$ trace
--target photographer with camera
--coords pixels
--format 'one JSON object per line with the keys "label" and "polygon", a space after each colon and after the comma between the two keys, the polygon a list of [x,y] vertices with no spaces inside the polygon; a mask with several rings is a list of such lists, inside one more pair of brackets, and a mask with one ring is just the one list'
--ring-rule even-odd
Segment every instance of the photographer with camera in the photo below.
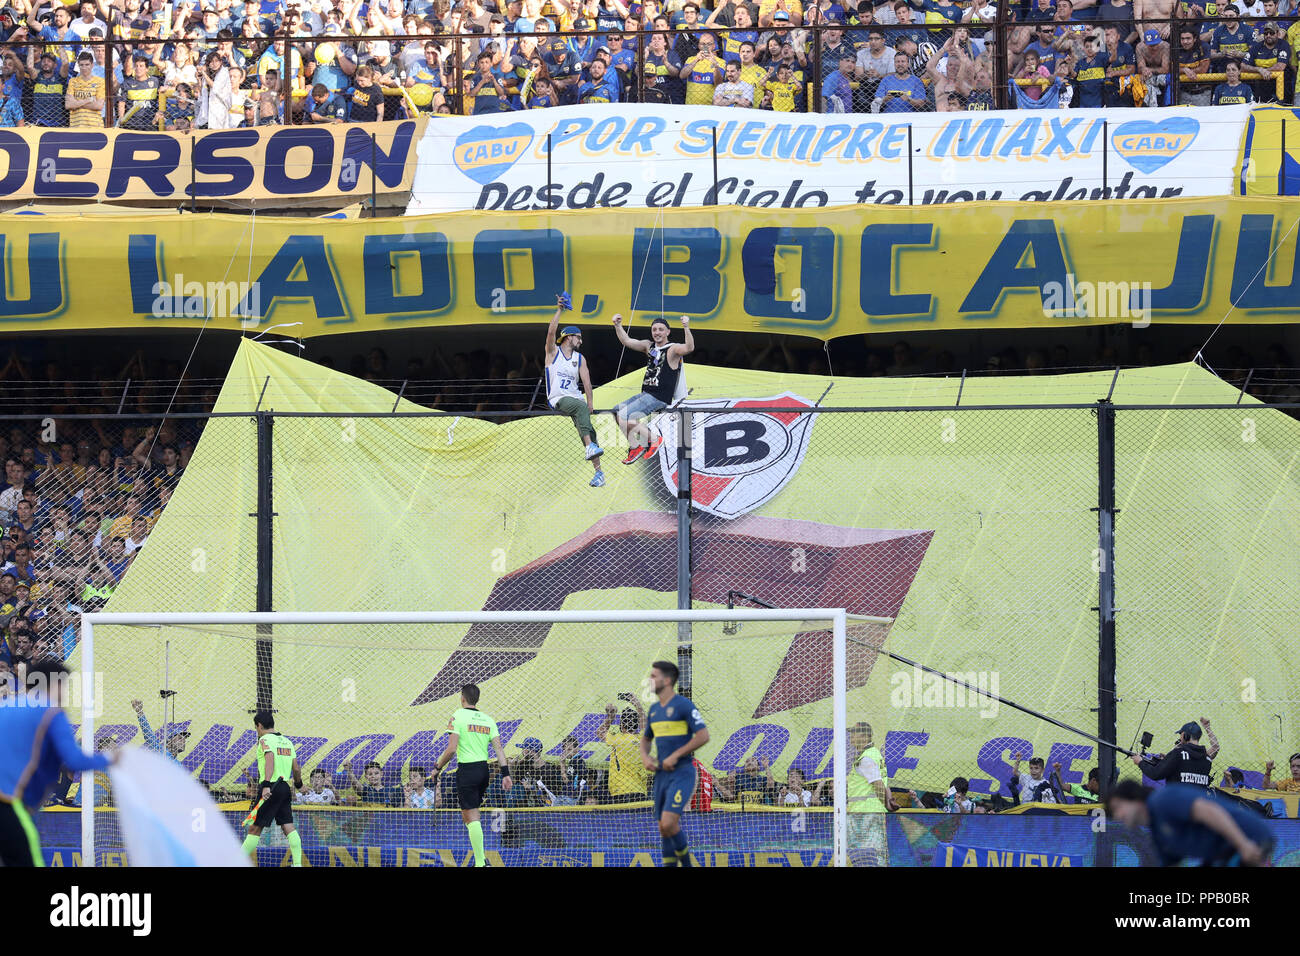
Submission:
{"label": "photographer with camera", "polygon": [[1130,758],[1150,780],[1162,780],[1168,783],[1185,783],[1207,788],[1211,787],[1211,759],[1206,750],[1199,742],[1202,735],[1202,728],[1197,722],[1189,721],[1178,730],[1175,747],[1167,754],[1140,755],[1134,754]]}

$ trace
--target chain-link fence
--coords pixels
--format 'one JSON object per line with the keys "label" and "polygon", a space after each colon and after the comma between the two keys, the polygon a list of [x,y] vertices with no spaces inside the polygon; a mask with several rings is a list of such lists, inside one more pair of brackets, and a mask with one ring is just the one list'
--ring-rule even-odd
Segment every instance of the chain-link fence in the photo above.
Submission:
{"label": "chain-link fence", "polygon": [[[7,669],[49,653],[75,662],[80,610],[644,610],[820,606],[894,619],[892,627],[850,630],[848,725],[869,725],[897,801],[931,806],[960,777],[980,806],[1015,804],[1032,755],[1066,792],[1092,769],[1134,776],[1125,753],[1143,729],[1155,733],[1157,750],[1185,722],[1205,720],[1217,750],[1216,779],[1231,765],[1258,787],[1264,764],[1294,751],[1298,698],[1286,681],[1300,605],[1298,446],[1294,406],[1113,406],[1104,401],[1040,407],[823,408],[790,392],[767,400],[692,400],[653,422],[661,444],[625,468],[626,443],[609,414],[594,419],[602,456],[587,465],[571,421],[551,414],[475,415],[417,411],[312,414],[267,411],[203,416],[7,419],[4,574],[0,581]],[[347,652],[314,660],[304,631],[281,648],[282,633],[182,634],[146,666],[99,644],[104,675],[147,670],[149,679],[106,689],[101,744],[135,736],[129,698],[142,700],[155,729],[189,731],[179,758],[227,797],[245,786],[234,725],[194,696],[219,673],[225,710],[300,709],[308,688],[333,701],[321,727],[298,729],[337,756],[442,726],[420,707],[452,699],[463,682],[494,683],[551,648],[551,628],[520,625],[442,633],[432,657],[417,632],[369,647],[367,633],[318,634]],[[646,643],[680,665],[683,691],[715,718],[715,740],[699,755],[719,798],[776,808],[825,807],[831,775],[829,634],[822,626],[771,633],[740,623],[717,634],[678,629]],[[607,700],[635,690],[592,677],[618,664],[592,649],[582,684],[548,728],[547,754],[568,734],[585,735]],[[734,634],[751,640],[743,693],[709,669],[722,659],[707,646]],[[394,685],[350,719],[346,682],[391,672]],[[398,785],[414,757],[374,750],[387,786]],[[609,477],[604,488],[587,487],[597,468]]]}

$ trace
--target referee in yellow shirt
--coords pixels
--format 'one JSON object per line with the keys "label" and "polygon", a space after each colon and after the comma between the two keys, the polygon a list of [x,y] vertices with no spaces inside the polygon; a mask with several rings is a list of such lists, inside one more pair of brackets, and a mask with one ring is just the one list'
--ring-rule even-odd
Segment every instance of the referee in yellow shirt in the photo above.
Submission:
{"label": "referee in yellow shirt", "polygon": [[598,730],[596,737],[606,743],[610,750],[608,784],[611,803],[620,804],[647,800],[647,780],[640,754],[641,709],[634,695],[625,693],[618,696],[634,705],[623,709],[620,716],[614,703],[605,707],[606,718]]}

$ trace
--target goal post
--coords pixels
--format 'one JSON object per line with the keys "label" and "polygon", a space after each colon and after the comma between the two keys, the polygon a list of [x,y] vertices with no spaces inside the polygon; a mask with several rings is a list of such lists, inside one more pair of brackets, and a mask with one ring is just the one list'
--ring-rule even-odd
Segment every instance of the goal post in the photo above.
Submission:
{"label": "goal post", "polygon": [[[847,865],[850,656],[849,624],[887,629],[892,619],[859,617],[834,608],[738,609],[673,610],[436,611],[185,613],[95,612],[82,615],[79,669],[83,688],[101,687],[101,700],[88,691],[82,695],[81,740],[88,752],[96,747],[98,718],[108,706],[128,737],[121,702],[146,695],[151,669],[160,681],[163,646],[186,725],[197,728],[195,748],[209,747],[207,729],[215,722],[227,731],[218,748],[227,781],[252,761],[251,748],[231,740],[230,728],[249,734],[260,643],[270,640],[273,650],[272,710],[287,717],[280,731],[312,741],[314,749],[303,763],[304,774],[367,733],[371,726],[340,704],[330,710],[312,682],[323,688],[355,667],[370,666],[417,691],[399,686],[384,711],[387,730],[396,724],[425,736],[418,763],[427,764],[436,732],[444,733],[461,683],[477,683],[483,688],[483,708],[503,725],[502,742],[512,761],[550,719],[547,746],[592,734],[602,706],[595,697],[550,700],[545,689],[571,681],[584,691],[594,675],[612,674],[599,701],[684,645],[676,624],[690,624],[690,659],[695,663],[693,698],[712,736],[697,756],[715,774],[737,773],[738,761],[763,740],[722,713],[757,719],[779,737],[809,737],[797,750],[825,770],[816,804],[818,838],[831,837],[821,861]],[[738,782],[727,794],[728,828],[692,829],[692,810],[683,819],[688,835],[737,855],[767,849],[783,808],[740,794]],[[592,823],[575,844],[591,848],[601,827],[636,829],[634,844],[658,858],[654,820],[645,799],[628,807],[591,806]],[[96,865],[96,850],[111,844],[111,817],[87,798],[80,809],[83,865]],[[553,803],[528,809],[580,829],[586,806],[560,806],[549,788],[541,787]],[[459,813],[446,812],[438,824],[413,812],[429,841],[453,838],[461,827]],[[394,758],[397,775],[417,762],[411,740],[391,752],[399,738],[390,733],[383,753]],[[200,775],[210,754],[194,750],[181,761]],[[371,833],[400,810],[371,812]],[[792,685],[817,684],[819,693],[791,693]],[[214,787],[220,782],[208,762],[205,782]],[[414,832],[408,819],[397,820],[404,834]],[[429,669],[439,675],[422,694]],[[720,772],[712,762],[724,752],[727,760]]]}

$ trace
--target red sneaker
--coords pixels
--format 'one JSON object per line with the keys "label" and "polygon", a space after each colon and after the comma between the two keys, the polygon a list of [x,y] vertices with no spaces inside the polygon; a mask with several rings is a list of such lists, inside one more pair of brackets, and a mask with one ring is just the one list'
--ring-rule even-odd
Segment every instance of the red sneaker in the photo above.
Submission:
{"label": "red sneaker", "polygon": [[644,453],[644,458],[647,460],[651,459],[663,443],[663,437],[661,436],[654,439]]}
{"label": "red sneaker", "polygon": [[646,450],[643,445],[630,449],[627,457],[623,460],[623,464],[628,465],[632,463],[640,457]]}

